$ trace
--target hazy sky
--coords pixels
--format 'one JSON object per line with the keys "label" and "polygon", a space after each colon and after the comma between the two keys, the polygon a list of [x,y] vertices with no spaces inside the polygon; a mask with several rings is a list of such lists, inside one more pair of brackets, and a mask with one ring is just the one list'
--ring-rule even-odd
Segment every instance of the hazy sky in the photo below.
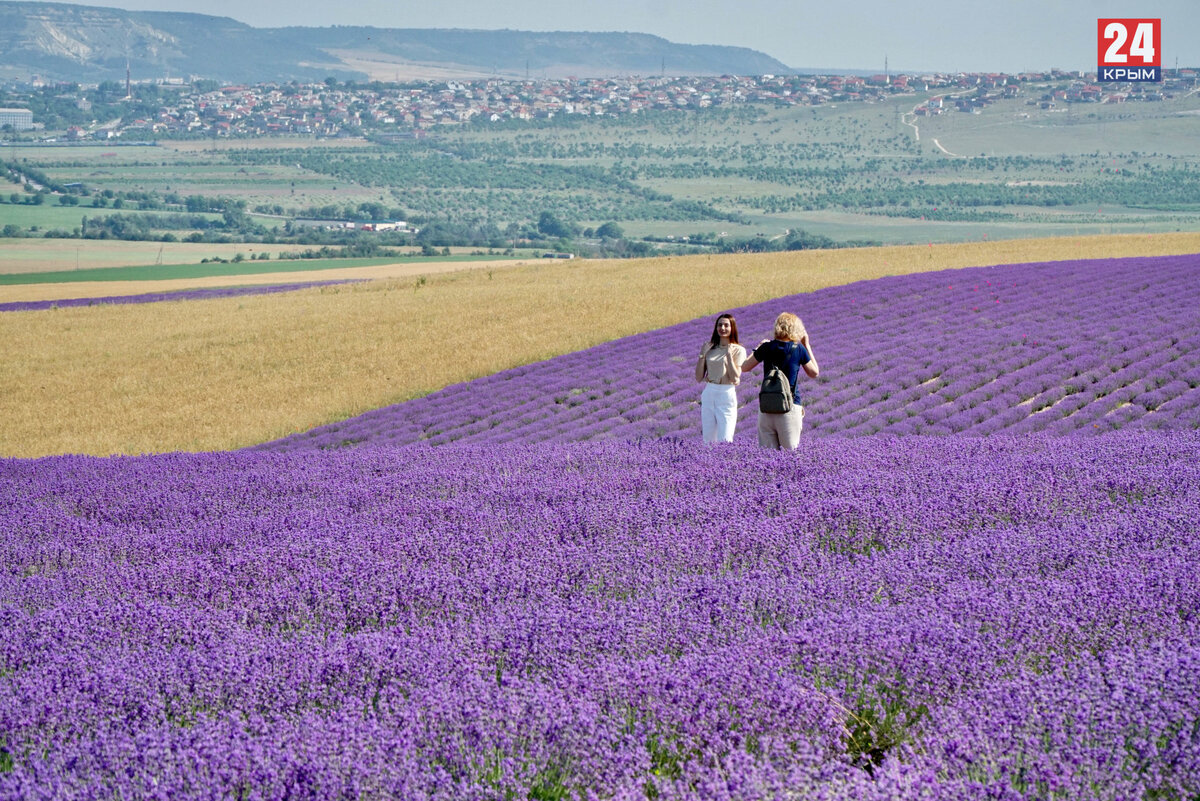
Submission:
{"label": "hazy sky", "polygon": [[1200,66],[1200,0],[771,0],[610,0],[600,3],[579,3],[568,0],[441,0],[418,2],[363,0],[341,3],[289,0],[80,0],[80,4],[143,10],[184,11],[230,17],[256,27],[354,25],[400,28],[467,28],[486,29],[624,31],[655,34],[678,43],[734,45],[757,49],[793,67],[833,67],[883,70],[885,56],[891,70],[988,71],[1014,72],[1052,68],[1096,69],[1096,19],[1100,17],[1157,17],[1162,19],[1162,66]]}

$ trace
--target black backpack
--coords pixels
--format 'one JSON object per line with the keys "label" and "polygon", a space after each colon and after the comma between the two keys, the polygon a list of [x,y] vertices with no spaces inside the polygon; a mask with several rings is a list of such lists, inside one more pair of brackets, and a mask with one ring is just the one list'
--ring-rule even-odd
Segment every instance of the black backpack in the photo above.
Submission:
{"label": "black backpack", "polygon": [[765,374],[760,388],[759,399],[759,412],[770,414],[783,414],[789,412],[793,406],[793,396],[791,384],[786,373],[777,366],[764,364]]}

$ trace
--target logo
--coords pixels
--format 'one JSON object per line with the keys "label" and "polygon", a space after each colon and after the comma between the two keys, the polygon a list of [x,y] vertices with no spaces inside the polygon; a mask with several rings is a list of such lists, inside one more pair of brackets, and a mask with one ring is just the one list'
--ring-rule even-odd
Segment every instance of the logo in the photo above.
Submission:
{"label": "logo", "polygon": [[1161,82],[1161,19],[1098,19],[1097,30],[1098,63],[1097,78],[1103,82]]}

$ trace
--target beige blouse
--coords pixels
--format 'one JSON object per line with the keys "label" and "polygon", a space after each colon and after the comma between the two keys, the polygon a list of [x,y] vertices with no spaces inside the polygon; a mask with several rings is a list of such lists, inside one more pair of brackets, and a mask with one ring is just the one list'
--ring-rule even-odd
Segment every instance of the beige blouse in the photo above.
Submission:
{"label": "beige blouse", "polygon": [[696,378],[710,383],[735,385],[740,384],[741,366],[747,357],[746,349],[738,344],[731,344],[727,346],[718,345],[711,348],[706,344],[697,363]]}

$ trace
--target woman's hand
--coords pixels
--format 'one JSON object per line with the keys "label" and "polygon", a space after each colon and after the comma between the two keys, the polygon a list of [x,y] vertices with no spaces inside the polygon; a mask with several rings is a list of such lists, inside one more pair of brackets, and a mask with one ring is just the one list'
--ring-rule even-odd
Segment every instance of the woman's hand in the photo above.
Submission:
{"label": "woman's hand", "polygon": [[705,381],[707,366],[706,358],[707,354],[711,348],[711,342],[706,342],[697,361],[695,371],[695,378],[697,382]]}

